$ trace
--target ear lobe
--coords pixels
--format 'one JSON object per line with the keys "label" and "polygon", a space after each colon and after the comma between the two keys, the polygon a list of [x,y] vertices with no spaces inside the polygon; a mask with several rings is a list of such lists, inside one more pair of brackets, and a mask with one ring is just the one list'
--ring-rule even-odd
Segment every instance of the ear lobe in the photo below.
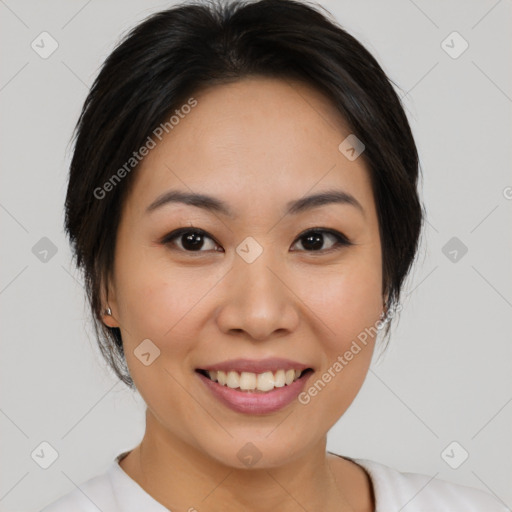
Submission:
{"label": "ear lobe", "polygon": [[115,297],[115,290],[109,279],[108,287],[104,286],[103,281],[101,284],[101,290],[100,294],[101,298],[101,315],[103,323],[109,327],[114,328],[120,327],[119,323],[117,320],[117,305]]}
{"label": "ear lobe", "polygon": [[119,327],[119,324],[114,316],[113,312],[109,306],[103,310],[102,319],[104,324],[112,328]]}

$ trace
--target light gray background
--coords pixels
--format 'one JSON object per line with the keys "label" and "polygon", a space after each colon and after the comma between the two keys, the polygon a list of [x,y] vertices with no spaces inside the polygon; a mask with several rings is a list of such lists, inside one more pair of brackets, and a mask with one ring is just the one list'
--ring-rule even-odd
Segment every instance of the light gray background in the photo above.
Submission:
{"label": "light gray background", "polygon": [[[421,252],[404,297],[402,317],[387,354],[371,370],[358,398],[329,435],[329,449],[350,456],[372,459],[403,471],[419,472],[493,492],[511,508],[512,502],[511,419],[512,415],[511,272],[511,155],[511,0],[430,2],[417,0],[369,1],[321,1],[350,33],[364,43],[406,95],[404,99],[419,149],[424,173],[423,195],[429,215]],[[71,132],[94,76],[122,33],[149,14],[173,3],[166,1],[0,1],[0,37],[3,53],[0,80],[2,183],[0,195],[2,262],[0,269],[0,295],[2,330],[0,437],[1,451],[0,511],[34,511],[105,469],[115,455],[136,445],[144,434],[143,402],[108,372],[95,346],[79,276],[73,268],[62,225]],[[457,469],[449,468],[440,453],[454,440],[469,452],[469,458]],[[43,440],[53,445],[60,457],[47,469],[40,468],[30,456]],[[30,46],[42,31],[48,31],[60,46],[48,59],[42,59]],[[469,43],[469,48],[455,60],[440,45],[455,30]],[[44,264],[32,252],[32,247],[44,236],[56,245],[58,252]],[[468,247],[468,253],[454,263],[441,250],[454,235]]]}

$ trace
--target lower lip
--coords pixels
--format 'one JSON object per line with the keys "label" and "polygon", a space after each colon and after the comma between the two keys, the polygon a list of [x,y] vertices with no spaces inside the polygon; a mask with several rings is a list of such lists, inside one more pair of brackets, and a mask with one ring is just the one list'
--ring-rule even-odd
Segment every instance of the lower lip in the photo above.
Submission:
{"label": "lower lip", "polygon": [[219,384],[211,380],[200,373],[196,372],[199,377],[216,398],[229,408],[237,412],[248,414],[266,414],[276,412],[284,408],[297,398],[303,389],[307,380],[312,372],[309,372],[289,385],[286,385],[268,392],[252,392],[236,390]]}

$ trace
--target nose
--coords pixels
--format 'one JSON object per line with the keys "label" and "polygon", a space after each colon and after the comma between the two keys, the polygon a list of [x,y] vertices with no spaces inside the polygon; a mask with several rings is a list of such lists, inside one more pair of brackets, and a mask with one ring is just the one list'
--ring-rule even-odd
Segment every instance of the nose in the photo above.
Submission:
{"label": "nose", "polygon": [[236,257],[231,270],[226,277],[224,284],[224,292],[221,296],[222,303],[217,310],[217,323],[222,332],[229,334],[239,333],[252,340],[261,341],[277,336],[282,336],[295,330],[300,322],[299,307],[300,300],[293,291],[293,284],[288,272],[288,281],[282,265],[279,265],[270,255],[271,250],[265,250],[253,263],[248,263],[238,256]]}

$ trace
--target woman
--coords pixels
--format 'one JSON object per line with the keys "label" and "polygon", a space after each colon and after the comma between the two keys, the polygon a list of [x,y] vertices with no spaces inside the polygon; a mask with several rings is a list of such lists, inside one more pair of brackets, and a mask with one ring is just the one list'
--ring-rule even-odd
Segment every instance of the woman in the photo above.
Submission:
{"label": "woman", "polygon": [[351,405],[367,375],[377,337],[399,308],[400,290],[416,254],[423,216],[417,191],[418,154],[404,111],[384,71],[360,43],[314,8],[292,0],[263,0],[216,5],[186,4],[155,14],[134,29],[107,59],[85,103],[79,122],[66,202],[66,227],[79,267],[83,269],[102,353],[121,380],[140,393],[147,405],[145,436],[137,447],[118,456],[107,471],[45,508],[43,512],[74,511],[221,511],[240,510],[379,511],[505,511],[494,497],[473,489],[415,474],[403,474],[374,461],[344,457],[326,452],[326,433]]}

